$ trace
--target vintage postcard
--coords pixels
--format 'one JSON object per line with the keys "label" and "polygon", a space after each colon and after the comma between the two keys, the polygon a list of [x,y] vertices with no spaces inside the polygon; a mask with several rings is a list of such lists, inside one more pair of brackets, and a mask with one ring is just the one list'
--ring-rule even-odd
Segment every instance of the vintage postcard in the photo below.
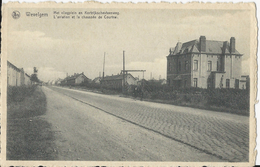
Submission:
{"label": "vintage postcard", "polygon": [[254,105],[256,100],[256,72],[257,28],[255,3],[221,3],[213,4],[189,3],[185,4],[167,3],[108,3],[104,4],[96,2],[74,3],[46,3],[3,3],[2,13],[1,81],[1,165],[6,166],[164,166],[253,166],[255,161],[256,130]]}

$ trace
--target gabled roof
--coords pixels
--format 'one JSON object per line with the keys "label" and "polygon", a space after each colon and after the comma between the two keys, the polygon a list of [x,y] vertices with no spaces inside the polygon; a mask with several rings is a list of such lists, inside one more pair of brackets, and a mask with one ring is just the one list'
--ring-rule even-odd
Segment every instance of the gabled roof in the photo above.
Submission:
{"label": "gabled roof", "polygon": [[93,79],[93,82],[99,81],[103,78],[99,77],[97,77]]}
{"label": "gabled roof", "polygon": [[[104,77],[103,81],[104,80],[123,80],[123,74],[119,74],[117,75],[108,76]],[[135,79],[131,74],[125,74],[125,76],[130,76]]]}
{"label": "gabled roof", "polygon": [[93,81],[96,80],[102,79],[100,78],[102,77],[97,77],[93,79]]}
{"label": "gabled roof", "polygon": [[82,76],[86,79],[89,79],[83,74],[85,73],[80,73],[70,76],[66,77],[64,80],[74,80],[80,76]]}
{"label": "gabled roof", "polygon": [[[171,48],[171,54],[169,55],[176,55],[190,53],[199,53],[200,51],[200,44],[198,40],[194,40],[181,44],[183,43],[178,42],[176,45],[175,49]],[[206,40],[206,51],[203,53],[216,54],[225,54],[230,53],[230,45],[228,41],[222,41]],[[234,53],[231,54],[240,54],[236,49]]]}

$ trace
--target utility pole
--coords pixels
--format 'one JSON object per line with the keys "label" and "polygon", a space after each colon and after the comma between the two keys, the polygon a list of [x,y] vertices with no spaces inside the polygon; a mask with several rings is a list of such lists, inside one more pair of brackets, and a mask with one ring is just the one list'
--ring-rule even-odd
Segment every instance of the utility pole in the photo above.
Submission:
{"label": "utility pole", "polygon": [[103,72],[102,79],[104,79],[104,75],[105,65],[105,55],[106,53],[104,51],[104,55],[103,66]]}
{"label": "utility pole", "polygon": [[[143,98],[144,86],[144,72],[147,70],[122,70],[121,73],[124,71],[125,71],[127,75],[128,72],[143,72],[143,78],[141,84],[141,94],[142,92],[141,97],[141,102]],[[123,89],[122,88],[122,90],[123,90]]]}
{"label": "utility pole", "polygon": [[103,72],[101,82],[101,89],[103,93],[103,91],[104,77],[105,73],[104,71],[105,69],[105,53],[104,51],[104,55],[103,66]]}
{"label": "utility pole", "polygon": [[143,100],[144,86],[144,72],[146,71],[143,71],[143,77],[142,81],[141,85],[142,83],[141,94],[141,102]]}
{"label": "utility pole", "polygon": [[123,78],[122,91],[123,95],[125,93],[125,89],[124,91],[125,87],[125,51],[123,51]]}

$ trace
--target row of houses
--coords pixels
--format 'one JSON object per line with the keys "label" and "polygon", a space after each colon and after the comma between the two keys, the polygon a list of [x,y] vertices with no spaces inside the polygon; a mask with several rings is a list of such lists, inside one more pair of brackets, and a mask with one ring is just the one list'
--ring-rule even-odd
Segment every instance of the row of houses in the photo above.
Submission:
{"label": "row of houses", "polygon": [[90,79],[84,75],[84,72],[80,73],[74,73],[74,75],[68,76],[67,77],[63,79],[59,79],[55,81],[52,81],[54,82],[50,84],[54,84],[59,85],[65,86],[63,85],[68,85],[72,86],[79,85],[86,83],[90,83],[91,81],[91,79]]}
{"label": "row of houses", "polygon": [[[141,85],[143,81],[144,80],[139,80],[139,78],[133,77],[133,75],[129,73],[128,73],[124,75],[122,73],[120,74],[108,76],[103,77],[105,78],[100,77],[96,77],[96,78],[92,80],[85,76],[83,72],[81,73],[74,73],[74,75],[68,76],[67,77],[63,79],[59,79],[55,81],[51,81],[48,83],[52,85],[71,86],[82,85],[93,84],[102,86],[103,88],[116,89],[122,89],[124,81],[126,86],[135,85]],[[167,83],[165,79],[163,79],[157,80],[153,79],[148,82],[151,82],[156,83],[161,85]]]}
{"label": "row of houses", "polygon": [[19,68],[17,67],[13,64],[8,61],[7,62],[7,85],[10,86],[18,86],[27,85],[31,85],[32,83],[30,79],[30,76],[26,73],[24,72],[23,68]]}
{"label": "row of houses", "polygon": [[[225,41],[207,40],[205,36],[200,36],[199,40],[195,39],[184,43],[178,42],[174,48],[170,48],[167,58],[167,84],[175,89],[196,87],[201,88],[226,88],[245,89],[249,89],[249,75],[242,75],[242,59],[243,55],[236,49],[236,41],[234,37],[230,37],[230,41]],[[123,80],[123,74],[119,74],[117,75],[107,76],[103,78],[95,78],[93,81],[98,83],[102,82],[102,86],[116,89],[122,87],[124,79],[126,85],[137,85],[138,80],[130,74],[126,74]],[[63,82],[71,85],[74,84],[79,84],[89,79],[83,73],[65,78]]]}
{"label": "row of houses", "polygon": [[[102,84],[102,86],[109,88],[118,89],[116,88],[121,88],[123,84],[123,74],[114,75],[110,76],[107,76],[103,78],[99,77],[95,78],[93,81],[84,75],[83,71],[82,73],[74,73],[74,75],[68,76],[67,77],[63,79],[59,79],[55,81],[55,84],[58,85],[68,85],[72,86],[86,84],[92,84],[90,83],[98,84]],[[129,85],[137,85],[137,80],[131,74],[127,74],[126,76],[125,74],[125,83]]]}
{"label": "row of houses", "polygon": [[[234,37],[230,37],[230,41],[223,41],[207,40],[205,36],[200,36],[199,40],[195,39],[184,43],[178,42],[174,48],[170,48],[169,53],[167,57],[167,84],[174,89],[195,87],[202,88],[226,88],[245,89],[249,89],[249,75],[241,75],[242,71],[242,55],[236,48],[236,41]],[[109,76],[105,76],[104,78],[98,77],[92,81],[82,73],[76,74],[66,77],[65,79],[56,81],[59,85],[79,85],[85,83],[91,83],[100,84],[104,87],[115,89],[120,89],[124,84],[127,85],[140,85],[139,79],[134,77],[129,73],[125,74],[126,75],[120,74]],[[154,83],[165,84],[166,80],[154,80]]]}
{"label": "row of houses", "polygon": [[167,81],[164,79],[158,79],[160,80],[153,79],[146,81],[148,80],[143,79],[139,80],[139,78],[131,76],[133,75],[129,73],[128,73],[124,75],[123,74],[119,74],[110,76],[105,76],[102,80],[102,77],[98,77],[93,80],[93,83],[100,84],[102,84],[103,87],[115,89],[121,89],[125,81],[125,85],[128,86],[132,86],[130,85],[141,86],[142,84],[143,83],[151,83],[159,85],[163,85],[167,84]]}

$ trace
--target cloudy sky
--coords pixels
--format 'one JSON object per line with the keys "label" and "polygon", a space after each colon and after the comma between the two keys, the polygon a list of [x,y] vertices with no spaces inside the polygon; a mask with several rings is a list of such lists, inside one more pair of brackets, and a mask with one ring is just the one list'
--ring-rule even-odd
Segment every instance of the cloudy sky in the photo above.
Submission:
{"label": "cloudy sky", "polygon": [[[88,78],[93,79],[99,75],[102,70],[104,52],[106,52],[106,58],[105,75],[119,74],[122,69],[122,60],[123,50],[125,51],[126,61],[126,69],[141,69],[147,70],[144,77],[149,80],[151,73],[155,79],[162,78],[166,78],[166,56],[168,55],[170,47],[174,47],[178,41],[185,42],[196,39],[199,39],[200,35],[205,35],[208,40],[212,40],[229,41],[231,36],[236,38],[236,47],[239,52],[243,54],[243,74],[249,74],[248,66],[250,53],[249,49],[250,21],[249,12],[245,10],[208,10],[160,9],[101,9],[104,11],[119,12],[118,19],[92,19],[94,20],[86,19],[53,19],[53,11],[65,12],[74,11],[97,11],[97,9],[44,9],[41,8],[37,9],[19,9],[21,16],[19,19],[12,19],[11,14],[15,9],[9,10],[10,16],[8,24],[8,43],[8,60],[19,68],[24,68],[27,73],[31,74],[33,67],[38,67],[39,79],[46,81],[65,77],[67,72],[70,75],[83,72]],[[29,17],[25,16],[26,12],[37,13],[48,13],[48,17]],[[135,76],[142,76],[142,73],[136,73]]]}

